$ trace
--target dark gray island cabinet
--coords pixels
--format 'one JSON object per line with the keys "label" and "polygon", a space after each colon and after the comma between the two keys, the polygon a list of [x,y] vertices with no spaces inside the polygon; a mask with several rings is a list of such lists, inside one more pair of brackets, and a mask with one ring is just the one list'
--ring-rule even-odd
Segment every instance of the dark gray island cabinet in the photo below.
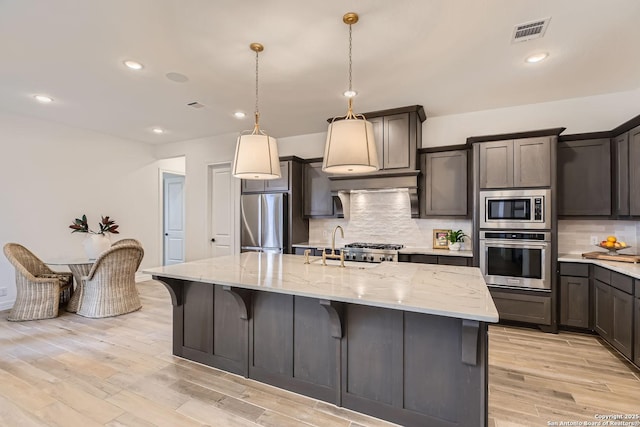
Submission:
{"label": "dark gray island cabinet", "polygon": [[314,257],[305,265],[303,256],[245,253],[145,270],[168,288],[173,304],[173,353],[178,356],[406,426],[487,426],[487,325],[498,321],[498,314],[478,268],[386,262],[369,268],[324,266]]}

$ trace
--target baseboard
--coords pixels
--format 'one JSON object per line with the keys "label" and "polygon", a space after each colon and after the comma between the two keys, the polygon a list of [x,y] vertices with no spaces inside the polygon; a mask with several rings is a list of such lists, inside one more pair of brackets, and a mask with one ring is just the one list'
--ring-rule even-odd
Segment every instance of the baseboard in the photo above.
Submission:
{"label": "baseboard", "polygon": [[15,300],[11,300],[9,301],[4,301],[0,302],[0,311],[8,310],[12,308],[14,305],[15,304]]}

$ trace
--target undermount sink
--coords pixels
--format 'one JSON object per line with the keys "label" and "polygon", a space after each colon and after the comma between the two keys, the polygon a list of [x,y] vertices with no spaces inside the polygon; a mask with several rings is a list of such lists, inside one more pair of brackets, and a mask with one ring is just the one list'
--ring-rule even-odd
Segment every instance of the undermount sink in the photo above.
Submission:
{"label": "undermount sink", "polygon": [[[345,268],[353,268],[364,269],[373,268],[379,265],[378,263],[374,263],[351,261],[344,261]],[[340,267],[340,260],[336,259],[327,259],[326,262],[327,266],[336,267]],[[311,261],[312,264],[318,264],[322,265],[322,258]]]}

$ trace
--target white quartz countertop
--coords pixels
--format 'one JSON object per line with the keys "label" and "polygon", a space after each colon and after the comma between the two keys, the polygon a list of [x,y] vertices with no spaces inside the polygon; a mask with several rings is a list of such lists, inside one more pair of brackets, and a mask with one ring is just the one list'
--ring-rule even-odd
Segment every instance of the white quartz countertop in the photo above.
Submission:
{"label": "white quartz countertop", "polygon": [[[318,249],[331,248],[331,243],[309,242],[300,242],[302,243],[298,243],[292,244],[292,247],[302,247],[309,248],[313,247]],[[343,245],[341,244],[336,243],[335,249],[342,249]]]}
{"label": "white quartz countertop", "polygon": [[433,255],[450,256],[469,257],[473,257],[473,252],[469,250],[452,251],[448,249],[434,249],[431,247],[406,247],[399,250],[399,253],[406,254],[420,254]]}
{"label": "white quartz countertop", "polygon": [[485,282],[478,268],[427,264],[387,262],[365,267],[360,263],[350,263],[345,269],[334,265],[322,266],[320,257],[310,257],[311,263],[306,265],[302,256],[248,252],[237,255],[206,259],[180,264],[147,269],[143,272],[151,275],[223,285],[366,305],[487,322],[498,322],[498,313]]}
{"label": "white quartz countertop", "polygon": [[625,262],[610,261],[595,259],[587,259],[582,257],[581,254],[560,254],[558,258],[558,262],[567,262],[588,263],[600,266],[635,278],[640,280],[640,264]]}

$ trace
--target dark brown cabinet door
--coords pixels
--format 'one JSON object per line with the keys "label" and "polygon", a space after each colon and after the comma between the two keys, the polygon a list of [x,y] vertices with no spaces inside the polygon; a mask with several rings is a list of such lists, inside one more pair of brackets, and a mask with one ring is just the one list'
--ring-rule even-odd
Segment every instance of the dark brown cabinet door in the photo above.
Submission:
{"label": "dark brown cabinet door", "polygon": [[479,152],[480,162],[480,188],[506,188],[513,187],[513,140],[497,141],[481,143]]}
{"label": "dark brown cabinet door", "polygon": [[243,179],[242,182],[241,189],[242,193],[263,192],[265,188],[265,180],[249,180]]}
{"label": "dark brown cabinet door", "polygon": [[[640,366],[640,296],[637,296],[634,301],[634,315],[635,319],[634,332],[634,340],[635,344],[634,349],[634,363],[638,366]],[[636,293],[640,292],[640,281],[636,281]]]}
{"label": "dark brown cabinet door", "polygon": [[463,216],[468,214],[467,203],[467,174],[468,166],[467,159],[468,155],[466,150],[451,151],[423,154],[423,173],[425,177],[425,197],[423,203],[423,216]]}
{"label": "dark brown cabinet door", "polygon": [[630,214],[636,216],[640,216],[640,127],[632,129],[629,133],[629,194]]}
{"label": "dark brown cabinet door", "polygon": [[611,214],[611,188],[610,139],[595,139],[582,141],[564,141],[558,143],[558,215],[579,216],[607,216]]}
{"label": "dark brown cabinet door", "polygon": [[410,143],[409,113],[395,114],[397,115],[384,116],[368,119],[373,124],[373,131],[377,149],[380,168],[381,170],[391,169],[410,168],[411,154],[412,145],[415,151],[415,145]]}
{"label": "dark brown cabinet door", "polygon": [[560,282],[560,307],[561,311],[560,318],[560,325],[584,328],[589,328],[589,279],[586,277],[578,277],[562,276]]}
{"label": "dark brown cabinet door", "polygon": [[[409,113],[403,113],[384,117],[384,154],[383,169],[391,169],[410,168],[411,148],[409,130]],[[415,146],[412,148],[415,150]]]}
{"label": "dark brown cabinet door", "polygon": [[630,211],[629,198],[629,165],[630,161],[629,154],[629,133],[626,133],[613,139],[614,161],[614,187],[615,191],[614,196],[614,214],[619,215],[629,215]]}
{"label": "dark brown cabinet door", "polygon": [[242,180],[241,187],[241,192],[246,193],[280,191],[289,191],[289,168],[290,162],[286,161],[280,162],[281,174],[281,178],[270,180]]}
{"label": "dark brown cabinet door", "polygon": [[595,325],[595,331],[608,341],[611,340],[613,333],[613,299],[611,286],[595,279],[594,294],[594,313],[595,317],[594,321]]}
{"label": "dark brown cabinet door", "polygon": [[548,137],[518,139],[514,140],[514,163],[513,170],[514,178],[513,186],[518,188],[535,187],[548,187],[551,183],[550,169],[551,157],[551,139]]}
{"label": "dark brown cabinet door", "polygon": [[330,182],[327,174],[322,171],[322,162],[304,164],[304,168],[303,213],[305,217],[330,217],[334,216],[334,207],[333,200],[330,189]]}
{"label": "dark brown cabinet door", "polygon": [[281,174],[281,178],[272,180],[265,180],[265,191],[288,191],[290,187],[289,184],[289,166],[290,162],[284,161],[280,162]]}
{"label": "dark brown cabinet door", "polygon": [[631,359],[632,355],[633,320],[633,296],[614,288],[612,290],[613,316],[613,335],[610,343],[615,347],[625,356]]}

